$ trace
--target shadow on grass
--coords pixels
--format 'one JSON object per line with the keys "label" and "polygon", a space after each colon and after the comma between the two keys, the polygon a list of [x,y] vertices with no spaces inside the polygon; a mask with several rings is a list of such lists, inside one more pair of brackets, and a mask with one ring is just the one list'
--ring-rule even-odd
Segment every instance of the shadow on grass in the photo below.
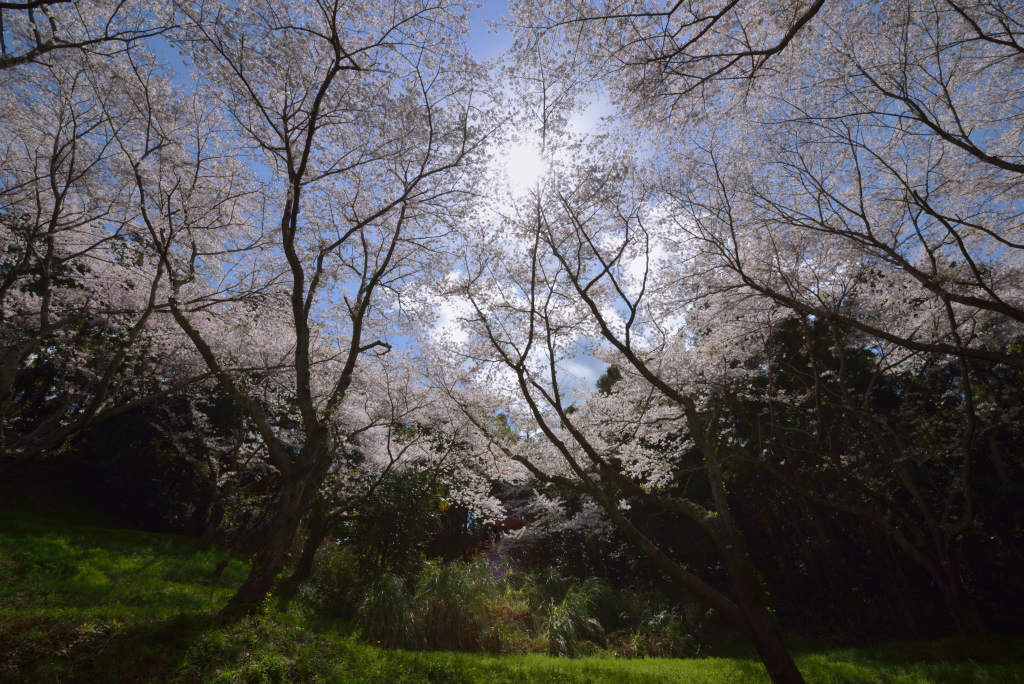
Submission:
{"label": "shadow on grass", "polygon": [[797,662],[808,681],[815,684],[847,684],[877,682],[897,684],[1024,684],[1024,644],[1021,640],[1008,637],[988,636],[984,637],[959,637],[930,642],[913,642],[893,644],[865,649],[840,649],[798,656]]}
{"label": "shadow on grass", "polygon": [[[187,537],[67,524],[59,525],[48,519],[0,514],[0,682],[115,682],[134,683],[320,682],[393,684],[593,684],[766,684],[766,674],[745,641],[723,633],[712,649],[715,658],[683,660],[653,659],[626,660],[603,656],[571,660],[539,655],[494,657],[461,653],[388,651],[357,641],[352,623],[316,618],[301,611],[220,624],[214,614],[245,575],[246,563],[236,555],[222,577],[215,577],[214,566],[229,556],[225,550],[197,550]],[[811,644],[793,649],[809,684],[853,684],[1024,683],[1024,640],[986,636],[900,644],[864,649],[817,649]]]}
{"label": "shadow on grass", "polygon": [[0,617],[0,681],[51,682],[164,682],[180,665],[194,645],[216,623],[213,614],[185,614],[162,620],[136,621],[82,620],[72,613],[62,619],[50,615],[38,618]]}
{"label": "shadow on grass", "polygon": [[1020,639],[991,635],[950,638],[934,641],[911,642],[892,644],[866,649],[839,651],[834,652],[843,655],[853,661],[860,661],[890,664],[970,662],[992,664],[1024,664],[1024,650]]}

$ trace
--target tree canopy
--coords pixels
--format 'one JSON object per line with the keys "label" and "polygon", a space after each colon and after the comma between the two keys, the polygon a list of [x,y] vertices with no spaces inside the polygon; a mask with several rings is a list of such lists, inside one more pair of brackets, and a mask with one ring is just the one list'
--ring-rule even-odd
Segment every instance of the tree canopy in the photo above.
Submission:
{"label": "tree canopy", "polygon": [[[292,595],[331,529],[359,521],[379,572],[425,545],[391,538],[427,534],[438,495],[466,521],[525,521],[529,536],[598,528],[746,635],[777,683],[803,681],[781,640],[773,592],[795,603],[806,574],[824,597],[872,576],[872,600],[895,596],[912,575],[929,585],[951,626],[965,633],[1004,629],[995,603],[1021,601],[1022,533],[1021,373],[1024,368],[1024,150],[1024,5],[983,0],[595,2],[511,2],[504,25],[516,44],[496,61],[480,62],[468,50],[471,8],[444,0],[66,1],[0,3],[0,145],[0,468],[101,442],[97,426],[121,425],[133,444],[165,444],[154,460],[179,463],[175,498],[194,501],[192,530],[245,530],[255,555],[250,574],[223,613],[230,617],[257,611],[285,570]],[[401,497],[408,525],[379,519],[390,498]],[[578,377],[581,359],[606,369],[595,385]],[[883,559],[856,572],[848,549]],[[162,436],[153,443],[132,431],[142,425]],[[824,557],[847,565],[831,580]]]}

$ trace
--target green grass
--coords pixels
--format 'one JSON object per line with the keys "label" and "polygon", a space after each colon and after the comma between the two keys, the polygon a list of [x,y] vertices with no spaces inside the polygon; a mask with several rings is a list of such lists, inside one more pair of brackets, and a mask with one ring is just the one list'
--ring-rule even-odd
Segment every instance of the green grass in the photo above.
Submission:
{"label": "green grass", "polygon": [[[759,662],[744,657],[680,660],[591,657],[572,660],[541,655],[506,656],[392,651],[361,642],[350,624],[311,617],[297,609],[283,615],[270,607],[266,616],[229,625],[218,625],[214,616],[246,574],[246,560],[219,549],[196,551],[189,538],[102,527],[86,516],[84,525],[40,511],[31,514],[0,512],[0,682],[235,682],[258,683],[299,682],[435,683],[446,684],[591,683],[626,684],[768,682]],[[1024,639],[984,638],[890,645],[878,648],[798,653],[798,663],[811,684],[890,682],[903,684],[1024,682]],[[218,578],[214,569],[225,559],[228,565]]]}
{"label": "green grass", "polygon": [[[96,527],[76,527],[53,528],[52,523],[32,518],[13,520],[0,518],[0,604],[5,615],[57,616],[73,613],[83,617],[165,617],[185,612],[206,611],[226,600],[245,576],[248,563],[217,549],[196,551],[190,539],[176,536]],[[216,566],[225,559],[229,562],[219,578],[214,577]]]}

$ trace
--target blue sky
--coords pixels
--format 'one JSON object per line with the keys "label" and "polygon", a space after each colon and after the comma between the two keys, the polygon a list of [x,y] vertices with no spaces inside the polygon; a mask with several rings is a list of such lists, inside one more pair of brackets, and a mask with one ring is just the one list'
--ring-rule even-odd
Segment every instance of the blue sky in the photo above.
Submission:
{"label": "blue sky", "polygon": [[511,47],[512,41],[511,35],[507,31],[499,29],[497,33],[488,33],[487,20],[500,22],[503,16],[507,14],[507,2],[501,0],[493,1],[481,2],[482,8],[471,11],[472,23],[472,31],[468,41],[470,50],[477,59],[483,60],[495,57],[503,50]]}
{"label": "blue sky", "polygon": [[[467,39],[468,47],[475,58],[482,61],[497,58],[501,52],[510,48],[513,42],[511,34],[502,28],[490,29],[487,22],[501,23],[502,18],[508,14],[508,0],[492,0],[479,3],[481,7],[472,10],[470,14],[472,25],[470,34]],[[574,358],[562,363],[560,369],[565,376],[562,380],[569,389],[592,387],[597,378],[606,369],[606,364],[592,357],[581,346]],[[154,48],[157,53],[175,72],[172,80],[180,86],[189,86],[193,83],[186,65],[179,53],[162,38],[156,38]],[[602,104],[578,116],[578,128],[591,129],[595,127],[599,116],[609,113],[608,107]],[[450,318],[450,312],[444,312],[441,319]],[[402,340],[390,340],[402,346]]]}
{"label": "blue sky", "polygon": [[[512,35],[502,29],[489,33],[487,21],[500,22],[507,13],[508,3],[503,0],[493,0],[479,3],[481,7],[470,12],[472,23],[471,33],[468,38],[468,45],[472,54],[479,60],[485,60],[497,57],[503,51],[512,46]],[[170,46],[165,39],[159,37],[154,40],[154,48],[159,57],[167,62],[175,71],[174,81],[179,85],[190,84],[189,72],[178,51]]]}

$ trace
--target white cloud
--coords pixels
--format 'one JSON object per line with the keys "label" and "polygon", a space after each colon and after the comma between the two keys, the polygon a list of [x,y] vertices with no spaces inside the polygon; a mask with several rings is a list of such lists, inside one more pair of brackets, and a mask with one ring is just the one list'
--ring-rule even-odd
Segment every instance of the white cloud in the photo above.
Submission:
{"label": "white cloud", "polygon": [[459,319],[469,313],[469,304],[461,300],[450,298],[445,298],[435,305],[436,320],[430,335],[436,341],[446,340],[461,345],[467,341],[469,335],[462,329]]}

